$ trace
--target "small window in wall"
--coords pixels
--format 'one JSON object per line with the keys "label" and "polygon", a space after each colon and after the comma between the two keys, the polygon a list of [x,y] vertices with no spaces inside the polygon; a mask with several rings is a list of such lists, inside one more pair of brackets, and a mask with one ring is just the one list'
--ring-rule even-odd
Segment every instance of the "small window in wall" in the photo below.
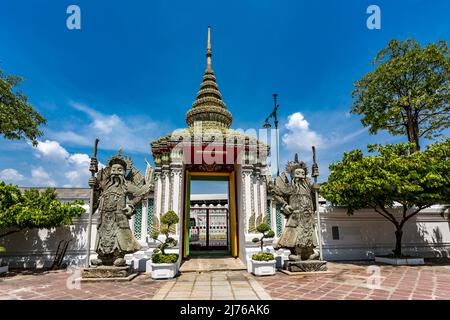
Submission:
{"label": "small window in wall", "polygon": [[339,230],[338,226],[332,226],[332,236],[333,240],[338,240],[340,239],[339,234]]}

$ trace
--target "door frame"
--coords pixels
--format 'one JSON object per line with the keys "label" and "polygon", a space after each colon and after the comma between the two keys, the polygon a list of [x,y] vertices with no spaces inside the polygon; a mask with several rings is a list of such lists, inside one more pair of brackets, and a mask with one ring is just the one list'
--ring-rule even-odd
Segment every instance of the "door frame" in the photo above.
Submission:
{"label": "door frame", "polygon": [[229,172],[199,172],[186,170],[185,175],[184,200],[185,200],[184,211],[183,245],[182,252],[183,258],[187,258],[190,254],[189,249],[189,234],[190,230],[189,226],[190,208],[190,184],[192,180],[228,181],[228,187],[230,226],[230,250],[231,256],[236,257],[238,256],[238,229],[236,203],[236,194],[235,171]]}

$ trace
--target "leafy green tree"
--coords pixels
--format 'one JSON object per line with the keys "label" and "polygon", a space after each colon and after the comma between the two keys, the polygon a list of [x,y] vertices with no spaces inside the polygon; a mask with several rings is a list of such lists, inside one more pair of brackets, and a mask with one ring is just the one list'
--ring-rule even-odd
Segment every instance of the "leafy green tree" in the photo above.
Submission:
{"label": "leafy green tree", "polygon": [[344,154],[343,159],[330,165],[330,174],[327,182],[322,184],[320,190],[321,195],[335,205],[346,206],[349,214],[353,214],[354,210],[370,207],[395,226],[396,245],[393,251],[395,256],[401,256],[401,243],[404,224],[422,210],[435,204],[450,204],[450,138],[446,138],[445,141],[430,145],[424,150],[410,154],[411,143],[403,143],[396,145],[369,145],[368,150],[374,155],[364,156],[361,150],[357,149]]}
{"label": "leafy green tree", "polygon": [[41,228],[50,228],[72,224],[73,217],[79,217],[86,211],[80,206],[83,202],[79,201],[68,203],[63,203],[56,199],[57,195],[55,189],[49,188],[43,191],[35,189],[29,189],[22,192],[17,186],[7,185],[3,182],[0,182],[0,238],[20,231],[26,229]]}
{"label": "leafy green tree", "polygon": [[450,52],[447,42],[441,41],[423,47],[414,39],[399,41],[394,39],[389,42],[387,47],[381,50],[373,60],[372,65],[377,65],[375,69],[364,76],[354,84],[355,88],[353,92],[354,103],[351,109],[351,113],[363,115],[361,121],[364,126],[369,127],[369,133],[374,134],[381,130],[385,130],[394,135],[405,135],[412,144],[411,153],[420,150],[419,138],[423,137],[429,139],[435,138],[440,135],[441,131],[450,126]]}
{"label": "leafy green tree", "polygon": [[27,96],[20,91],[13,89],[20,85],[24,78],[12,75],[4,75],[3,71],[0,68],[0,132],[6,139],[30,139],[34,146],[37,145],[37,138],[44,134],[39,129],[39,125],[46,124],[46,120],[38,113],[28,101]]}

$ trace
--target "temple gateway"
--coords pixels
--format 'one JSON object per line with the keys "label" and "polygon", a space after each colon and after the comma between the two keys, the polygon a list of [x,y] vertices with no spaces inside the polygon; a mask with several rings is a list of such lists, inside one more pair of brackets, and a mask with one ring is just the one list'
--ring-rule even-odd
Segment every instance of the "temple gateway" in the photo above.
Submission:
{"label": "temple gateway", "polygon": [[[224,256],[245,257],[246,244],[251,242],[256,226],[264,221],[271,224],[276,229],[275,214],[267,195],[267,183],[270,173],[267,163],[269,149],[266,144],[231,128],[233,118],[222,98],[212,66],[211,30],[208,26],[208,33],[206,55],[206,68],[195,100],[186,115],[187,128],[166,135],[150,144],[155,165],[154,174],[155,183],[153,199],[153,214],[151,221],[147,221],[148,226],[158,226],[160,214],[170,210],[179,213],[181,223],[175,231],[180,243],[180,256],[187,258],[199,251],[214,253],[221,252]],[[228,185],[228,193],[223,206],[192,207],[191,184],[194,180],[226,181]],[[278,221],[278,230],[282,229],[280,215]]]}

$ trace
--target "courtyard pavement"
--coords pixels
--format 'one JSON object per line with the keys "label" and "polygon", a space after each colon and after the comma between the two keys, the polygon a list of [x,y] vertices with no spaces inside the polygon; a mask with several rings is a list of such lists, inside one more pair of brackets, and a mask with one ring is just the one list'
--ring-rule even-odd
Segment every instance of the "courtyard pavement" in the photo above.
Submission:
{"label": "courtyard pavement", "polygon": [[373,265],[357,263],[328,263],[329,272],[317,274],[287,275],[278,271],[275,276],[256,277],[242,270],[231,271],[185,272],[175,279],[165,280],[152,280],[149,274],[142,274],[128,282],[73,282],[79,276],[72,270],[63,270],[39,272],[14,272],[0,276],[0,299],[113,299],[187,299],[205,300],[212,299],[228,300],[279,299],[343,299],[347,300],[360,299],[388,300],[427,299],[450,299],[450,265],[401,266]]}
{"label": "courtyard pavement", "polygon": [[371,265],[367,263],[328,263],[329,272],[324,274],[288,275],[278,272],[274,276],[257,279],[273,299],[307,300],[419,300],[450,299],[450,265],[397,266],[383,265]]}
{"label": "courtyard pavement", "polygon": [[0,277],[0,300],[10,299],[68,300],[107,300],[112,299],[117,300],[151,300],[154,295],[164,284],[165,282],[155,281],[146,275],[141,275],[137,277],[132,281],[122,282],[92,282],[86,283],[73,281],[79,277],[79,273],[68,270],[56,270],[58,271],[36,272],[31,273],[25,272],[21,272],[12,276],[8,275]]}

